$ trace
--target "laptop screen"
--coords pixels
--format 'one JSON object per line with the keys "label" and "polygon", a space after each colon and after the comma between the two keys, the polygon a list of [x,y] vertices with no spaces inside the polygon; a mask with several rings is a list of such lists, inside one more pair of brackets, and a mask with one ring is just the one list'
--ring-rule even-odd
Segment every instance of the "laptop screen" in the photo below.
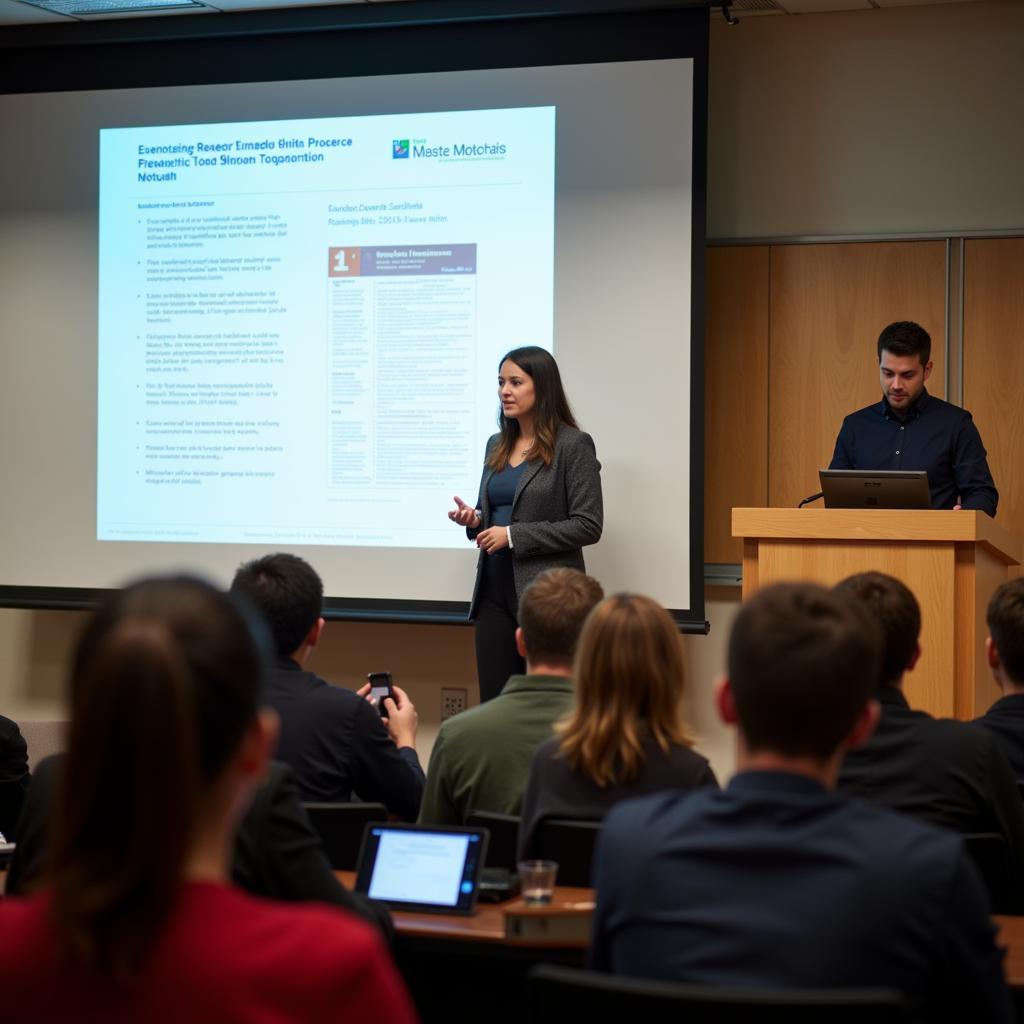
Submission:
{"label": "laptop screen", "polygon": [[371,824],[366,828],[355,887],[372,898],[392,906],[412,910],[430,910],[454,913],[471,911],[475,903],[479,873],[485,855],[486,831],[478,829],[439,828],[430,826]]}

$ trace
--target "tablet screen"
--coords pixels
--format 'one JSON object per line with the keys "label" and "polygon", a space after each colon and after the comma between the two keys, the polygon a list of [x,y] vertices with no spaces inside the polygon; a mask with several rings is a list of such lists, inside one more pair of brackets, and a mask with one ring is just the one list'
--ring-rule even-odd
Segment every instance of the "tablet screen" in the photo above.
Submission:
{"label": "tablet screen", "polygon": [[467,829],[440,829],[428,826],[390,825],[367,825],[357,878],[357,889],[375,899],[390,905],[407,909],[464,912],[471,911],[475,902],[479,872],[484,858],[486,831]]}

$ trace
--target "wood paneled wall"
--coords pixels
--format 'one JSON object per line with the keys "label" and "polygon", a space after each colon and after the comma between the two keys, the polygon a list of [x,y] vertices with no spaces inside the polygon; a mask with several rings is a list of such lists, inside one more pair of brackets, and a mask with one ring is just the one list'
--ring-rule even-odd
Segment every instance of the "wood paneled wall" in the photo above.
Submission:
{"label": "wood paneled wall", "polygon": [[932,335],[934,368],[928,390],[944,396],[945,294],[945,241],[831,244],[773,246],[771,253],[771,340],[769,386],[769,506],[794,506],[804,497],[819,490],[818,470],[829,464],[843,416],[880,398],[876,344],[881,328],[896,320],[916,320]]}
{"label": "wood paneled wall", "polygon": [[[741,549],[730,535],[730,509],[735,506],[791,506],[818,489],[817,470],[829,463],[842,416],[880,398],[875,346],[879,330],[896,319],[919,321],[932,334],[934,370],[928,386],[931,393],[945,397],[947,280],[946,241],[927,241],[711,247],[707,265],[705,562],[738,563]],[[978,239],[965,242],[963,350],[964,406],[972,411],[985,441],[1000,495],[999,522],[1017,536],[1024,534],[1024,272],[1024,239]]]}
{"label": "wood paneled wall", "polygon": [[1024,238],[967,240],[964,247],[964,327],[963,406],[972,412],[988,452],[989,463],[999,491],[998,522],[1013,535],[1024,536]]}
{"label": "wood paneled wall", "polygon": [[721,515],[724,501],[728,507],[761,507],[768,503],[768,371],[769,333],[769,246],[711,248],[707,254],[705,433],[705,549],[722,557],[705,557],[706,561],[740,563],[742,556],[742,541],[731,537],[730,515]]}

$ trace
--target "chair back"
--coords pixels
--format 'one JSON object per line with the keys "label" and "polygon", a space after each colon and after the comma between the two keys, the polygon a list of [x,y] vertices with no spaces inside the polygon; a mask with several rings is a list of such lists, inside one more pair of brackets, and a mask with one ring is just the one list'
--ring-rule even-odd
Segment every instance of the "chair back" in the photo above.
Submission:
{"label": "chair back", "polygon": [[331,867],[336,870],[356,870],[364,830],[367,824],[388,821],[388,809],[381,803],[311,803],[303,804],[314,828],[321,836]]}
{"label": "chair back", "polygon": [[598,821],[556,818],[543,818],[539,825],[537,849],[539,859],[555,860],[559,866],[557,880],[557,885],[588,887],[592,885],[592,867],[595,845],[602,824]]}
{"label": "chair back", "polygon": [[515,873],[517,860],[518,835],[521,820],[519,816],[483,811],[471,811],[466,820],[465,824],[470,827],[487,829],[490,835],[484,867],[489,868],[501,868]]}
{"label": "chair back", "polygon": [[564,1024],[567,1020],[588,1018],[641,1020],[646,1024],[665,1022],[692,1024],[859,1024],[908,1024],[915,1019],[907,999],[898,991],[883,988],[795,990],[721,989],[628,978],[551,965],[538,965],[528,975],[527,996],[529,1007],[527,1020],[536,1024]]}
{"label": "chair back", "polygon": [[1022,908],[1014,905],[1014,887],[1007,845],[1002,835],[995,833],[971,833],[962,836],[967,852],[971,857],[989,895],[993,913],[1019,913]]}

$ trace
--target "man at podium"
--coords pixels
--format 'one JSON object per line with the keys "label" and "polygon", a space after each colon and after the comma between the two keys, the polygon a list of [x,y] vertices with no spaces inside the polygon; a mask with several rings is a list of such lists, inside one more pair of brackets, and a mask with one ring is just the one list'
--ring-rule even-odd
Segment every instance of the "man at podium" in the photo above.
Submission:
{"label": "man at podium", "polygon": [[883,329],[877,343],[882,400],[845,417],[837,439],[829,469],[892,470],[926,470],[933,509],[978,509],[994,517],[999,496],[989,469],[985,449],[970,412],[930,395],[924,386],[932,371],[930,335],[918,324],[908,321],[892,323]]}

